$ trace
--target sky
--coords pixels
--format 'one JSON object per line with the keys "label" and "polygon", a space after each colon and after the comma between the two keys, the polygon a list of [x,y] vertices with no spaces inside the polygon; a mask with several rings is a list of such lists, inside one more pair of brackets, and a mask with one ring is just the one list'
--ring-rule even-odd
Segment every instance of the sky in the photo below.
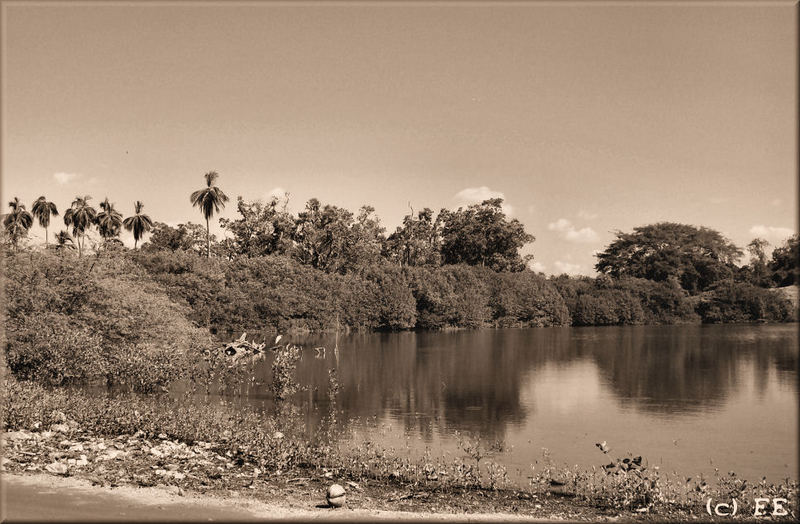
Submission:
{"label": "sky", "polygon": [[288,192],[295,213],[312,197],[355,211],[363,204],[373,205],[390,233],[412,208],[452,209],[496,196],[504,198],[507,212],[537,238],[523,252],[534,254],[534,269],[550,274],[593,274],[596,253],[615,239],[614,232],[665,220],[715,228],[742,248],[755,236],[779,244],[797,229],[797,13],[795,3],[512,3],[502,4],[238,3],[2,3],[2,199],[18,197],[29,206],[40,194],[55,202],[63,213],[76,195],[91,195],[96,205],[107,196],[126,217],[139,199],[153,220],[172,224],[204,221],[188,195],[204,186],[203,173],[218,171],[218,185],[232,199],[222,216],[236,218],[236,196],[251,200]]}

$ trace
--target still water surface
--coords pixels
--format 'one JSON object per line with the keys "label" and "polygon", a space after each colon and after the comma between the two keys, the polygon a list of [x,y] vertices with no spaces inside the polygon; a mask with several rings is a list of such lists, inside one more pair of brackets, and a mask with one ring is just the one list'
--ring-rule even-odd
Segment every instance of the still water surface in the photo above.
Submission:
{"label": "still water surface", "polygon": [[[351,423],[355,439],[367,438],[400,454],[418,454],[428,448],[434,453],[458,456],[456,432],[490,443],[502,441],[507,450],[493,458],[507,467],[511,477],[523,482],[535,460],[541,462],[545,448],[555,464],[598,466],[631,453],[644,456],[652,466],[686,475],[733,470],[745,478],[775,481],[788,477],[798,479],[798,325],[731,325],[723,326],[649,326],[586,328],[555,328],[363,334],[339,337],[338,360],[332,349],[334,336],[297,339],[305,348],[298,370],[299,383],[311,386],[296,398],[311,428],[327,413],[327,370],[336,366],[341,387],[338,402],[342,420],[361,419]],[[265,387],[257,387],[235,401],[270,410],[271,401]],[[269,362],[256,371],[262,383],[269,380]],[[605,440],[612,451],[605,457],[594,444]],[[324,358],[315,352],[313,346],[327,346]]]}

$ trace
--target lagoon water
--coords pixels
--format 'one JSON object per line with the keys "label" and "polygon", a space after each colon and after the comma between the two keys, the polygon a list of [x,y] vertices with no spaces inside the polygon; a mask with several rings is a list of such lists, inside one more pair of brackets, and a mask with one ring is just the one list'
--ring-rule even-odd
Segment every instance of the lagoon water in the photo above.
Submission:
{"label": "lagoon water", "polygon": [[[338,356],[333,353],[334,336],[298,339],[305,349],[297,370],[300,383],[310,386],[296,398],[312,428],[328,410],[327,391],[328,370],[336,366],[341,387],[337,405],[356,439],[368,439],[399,454],[417,455],[429,448],[435,455],[464,456],[457,446],[458,438],[479,439],[486,445],[502,441],[505,450],[492,458],[506,466],[512,479],[524,484],[532,464],[541,464],[545,453],[555,465],[599,466],[630,453],[644,456],[651,467],[688,476],[733,470],[743,477],[757,481],[764,475],[771,481],[798,477],[798,329],[795,325],[656,326],[516,329],[360,334],[339,337]],[[267,362],[256,372],[262,384],[236,400],[269,410],[272,403],[263,384],[270,378]],[[594,444],[605,440],[611,451],[605,456]],[[312,349],[316,346],[326,346],[325,355]]]}

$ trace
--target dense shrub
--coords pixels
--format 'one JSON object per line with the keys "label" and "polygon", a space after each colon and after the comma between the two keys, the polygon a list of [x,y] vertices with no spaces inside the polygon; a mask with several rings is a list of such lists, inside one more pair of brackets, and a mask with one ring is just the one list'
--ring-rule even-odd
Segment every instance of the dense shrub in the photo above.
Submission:
{"label": "dense shrub", "polygon": [[569,325],[569,313],[562,297],[554,286],[543,277],[527,270],[514,273],[504,272],[484,275],[491,281],[491,292],[490,305],[492,312],[492,318],[496,325],[503,327],[535,327]]}
{"label": "dense shrub", "polygon": [[767,289],[757,287],[747,283],[724,282],[718,284],[708,292],[703,295],[698,305],[697,310],[704,323],[746,322],[757,321],[782,322],[795,320],[795,310],[790,300]]}
{"label": "dense shrub", "polygon": [[18,376],[55,384],[96,381],[128,385],[138,390],[148,391],[165,387],[169,382],[192,371],[198,361],[197,356],[210,347],[211,342],[207,332],[194,326],[186,318],[189,310],[173,304],[158,285],[151,282],[146,273],[124,257],[105,255],[79,259],[68,253],[37,252],[7,258],[4,279],[7,300],[6,345],[5,350],[8,367]]}
{"label": "dense shrub", "polygon": [[578,326],[601,325],[654,324],[669,324],[698,321],[692,303],[687,294],[675,281],[657,282],[640,278],[613,278],[603,275],[595,279],[587,277],[568,277],[564,275],[551,280],[563,298],[569,311],[572,324]]}

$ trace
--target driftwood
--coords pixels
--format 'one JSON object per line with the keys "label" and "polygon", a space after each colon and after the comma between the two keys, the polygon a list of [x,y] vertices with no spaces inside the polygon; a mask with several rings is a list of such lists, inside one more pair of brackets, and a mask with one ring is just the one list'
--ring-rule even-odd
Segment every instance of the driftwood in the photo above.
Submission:
{"label": "driftwood", "polygon": [[[234,363],[244,357],[262,358],[267,350],[275,351],[281,347],[279,344],[268,348],[266,346],[266,341],[260,344],[246,340],[246,331],[239,339],[225,344],[223,351],[226,356],[230,357]],[[275,338],[274,344],[278,343],[282,337],[279,335]]]}

